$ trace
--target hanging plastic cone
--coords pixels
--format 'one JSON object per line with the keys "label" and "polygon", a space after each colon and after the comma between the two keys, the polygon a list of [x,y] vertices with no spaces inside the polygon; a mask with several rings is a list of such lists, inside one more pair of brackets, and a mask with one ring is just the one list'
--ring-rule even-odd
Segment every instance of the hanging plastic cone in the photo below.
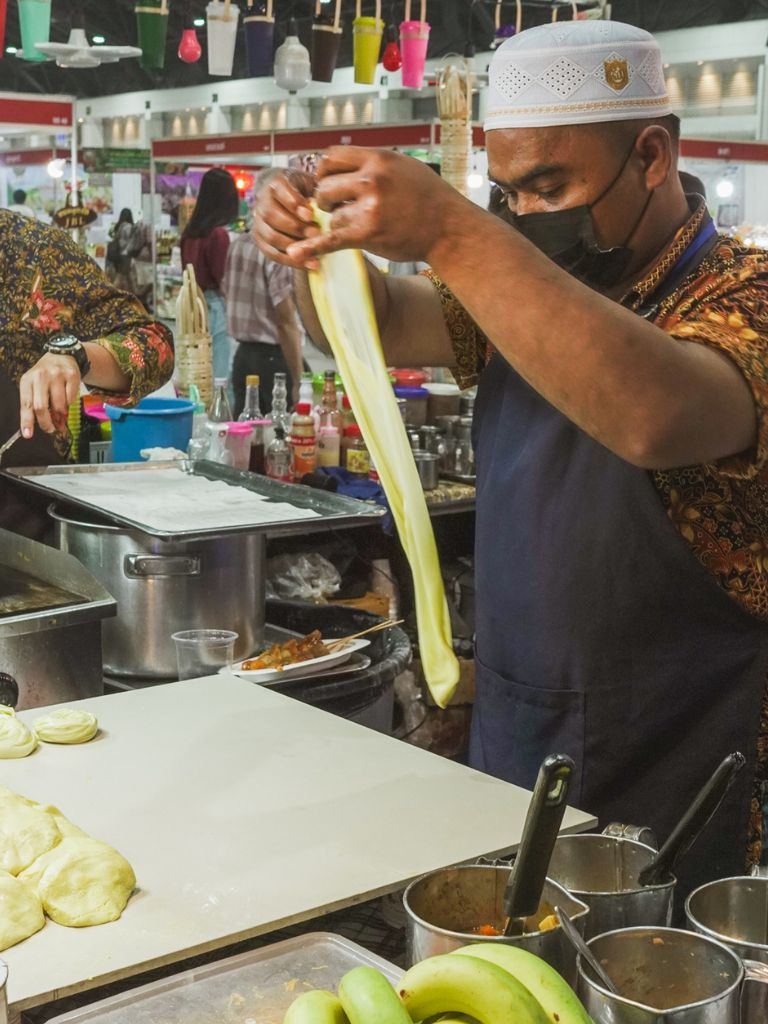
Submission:
{"label": "hanging plastic cone", "polygon": [[343,31],[340,21],[341,7],[341,0],[336,0],[335,9],[333,17],[323,15],[320,0],[316,0],[315,13],[315,19],[312,28],[311,57],[312,80],[322,82],[331,82],[336,67]]}
{"label": "hanging plastic cone", "polygon": [[160,69],[164,68],[168,23],[168,0],[139,0],[135,8],[137,22],[138,44],[142,52],[140,63],[143,68],[150,69]]}
{"label": "hanging plastic cone", "polygon": [[423,85],[424,73],[430,30],[430,26],[426,21],[426,0],[421,0],[421,16],[419,21],[411,20],[411,0],[406,0],[405,11],[405,19],[400,26],[400,45],[402,61],[402,83],[404,87],[421,89]]}
{"label": "hanging plastic cone", "polygon": [[35,48],[35,43],[48,43],[50,39],[51,0],[19,0],[18,8],[20,24],[23,58],[30,61],[44,61],[49,58]]}
{"label": "hanging plastic cone", "polygon": [[358,84],[374,84],[384,26],[381,17],[381,0],[376,0],[375,17],[361,15],[361,0],[356,0],[356,16],[353,23],[353,49],[354,81]]}
{"label": "hanging plastic cone", "polygon": [[5,52],[5,36],[7,13],[7,4],[8,0],[0,0],[0,60]]}
{"label": "hanging plastic cone", "polygon": [[207,5],[206,12],[208,47],[208,70],[210,75],[225,76],[232,76],[239,15],[239,8],[228,0],[213,0]]}
{"label": "hanging plastic cone", "polygon": [[393,24],[387,27],[386,34],[387,40],[382,59],[382,65],[387,72],[395,72],[401,68],[402,64],[402,59],[398,41],[397,29]]}
{"label": "hanging plastic cone", "polygon": [[273,15],[273,0],[267,0],[266,7],[266,13],[257,13],[257,8],[253,0],[249,0],[244,22],[247,60],[249,73],[251,77],[271,76],[273,68],[274,35],[275,19]]}

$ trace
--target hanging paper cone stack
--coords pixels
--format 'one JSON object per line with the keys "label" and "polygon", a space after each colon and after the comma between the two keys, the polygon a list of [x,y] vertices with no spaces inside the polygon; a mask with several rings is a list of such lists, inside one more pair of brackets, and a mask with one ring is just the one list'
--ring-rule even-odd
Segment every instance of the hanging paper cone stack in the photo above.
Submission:
{"label": "hanging paper cone stack", "polygon": [[312,27],[311,58],[312,80],[322,82],[331,82],[335,70],[342,37],[342,27],[340,23],[341,5],[341,0],[336,0],[333,19],[322,16],[320,0],[316,0],[315,13],[315,20]]}
{"label": "hanging paper cone stack", "polygon": [[426,0],[421,0],[420,21],[411,20],[411,0],[406,0],[405,9],[405,19],[400,26],[400,46],[402,62],[402,83],[404,87],[413,88],[421,88],[423,84],[424,71],[430,31],[430,26],[426,21]]}
{"label": "hanging paper cone stack", "polygon": [[213,391],[212,342],[208,327],[208,315],[204,295],[197,283],[192,265],[188,264],[183,272],[183,283],[176,303],[175,362],[174,379],[178,392],[184,397],[189,397],[190,385],[197,384],[202,402],[207,406],[211,400]]}
{"label": "hanging paper cone stack", "polygon": [[168,23],[168,0],[139,0],[135,8],[137,23],[138,44],[142,52],[140,63],[143,68],[150,69],[164,69]]}
{"label": "hanging paper cone stack", "polygon": [[210,75],[225,76],[232,76],[239,15],[239,8],[228,0],[213,0],[207,5],[206,12],[208,43],[208,70]]}
{"label": "hanging paper cone stack", "polygon": [[356,0],[356,16],[353,23],[353,47],[354,81],[359,84],[371,84],[375,83],[376,68],[378,63],[384,26],[381,16],[381,0],[376,0],[375,17],[361,16],[361,0]]}
{"label": "hanging paper cone stack", "polygon": [[48,43],[50,38],[51,0],[19,0],[18,7],[23,55],[24,59],[31,61],[44,61],[48,59],[45,55],[36,49],[35,43]]}
{"label": "hanging paper cone stack", "polygon": [[253,0],[249,0],[244,22],[247,60],[248,64],[249,74],[253,77],[267,76],[272,74],[273,66],[274,35],[275,19],[273,15],[273,0],[267,0],[265,14],[255,13],[256,9]]}

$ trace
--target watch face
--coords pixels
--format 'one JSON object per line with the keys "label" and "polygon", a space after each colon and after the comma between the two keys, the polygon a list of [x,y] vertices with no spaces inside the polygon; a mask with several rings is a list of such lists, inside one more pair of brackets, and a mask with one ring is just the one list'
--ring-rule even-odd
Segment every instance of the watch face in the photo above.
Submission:
{"label": "watch face", "polygon": [[80,344],[77,338],[70,335],[60,335],[49,339],[48,343],[49,347],[62,351],[70,350]]}

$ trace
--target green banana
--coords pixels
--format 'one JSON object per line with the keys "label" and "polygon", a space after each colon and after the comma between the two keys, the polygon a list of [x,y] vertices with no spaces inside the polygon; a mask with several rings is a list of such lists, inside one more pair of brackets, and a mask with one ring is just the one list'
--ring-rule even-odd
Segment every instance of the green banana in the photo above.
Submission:
{"label": "green banana", "polygon": [[283,1024],[350,1024],[339,999],[332,993],[322,990],[312,990],[303,993],[296,998],[289,1008],[284,1018]]}
{"label": "green banana", "polygon": [[425,960],[412,967],[402,978],[399,985],[400,996],[412,1020],[417,1022],[438,1014],[466,1014],[477,1019],[481,1024],[550,1024],[550,1020],[534,996],[519,982],[506,971],[494,964],[471,956],[440,955]]}
{"label": "green banana", "polygon": [[508,972],[527,988],[538,1001],[552,1024],[592,1024],[591,1019],[572,989],[556,970],[539,957],[522,948],[498,943],[476,943],[453,951],[451,955],[473,957],[492,963]]}
{"label": "green banana", "polygon": [[410,1018],[389,981],[376,969],[366,966],[360,966],[345,974],[339,985],[339,1000],[351,1024],[411,1024]]}

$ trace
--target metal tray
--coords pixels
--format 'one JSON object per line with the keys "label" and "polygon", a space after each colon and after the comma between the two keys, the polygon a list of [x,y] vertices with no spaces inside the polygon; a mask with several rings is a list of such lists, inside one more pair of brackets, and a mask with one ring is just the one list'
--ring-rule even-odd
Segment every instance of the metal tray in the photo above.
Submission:
{"label": "metal tray", "polygon": [[186,472],[253,491],[275,501],[286,502],[298,509],[311,509],[318,513],[318,518],[287,519],[278,523],[218,527],[174,531],[158,530],[140,520],[103,512],[95,501],[60,492],[46,485],[44,476],[90,476],[122,472],[162,472],[179,468],[180,462],[118,463],[94,465],[75,465],[44,467],[22,467],[3,470],[1,474],[23,483],[62,504],[87,509],[110,521],[167,540],[195,540],[230,533],[267,533],[274,536],[334,529],[342,523],[346,526],[376,522],[387,513],[382,507],[337,494],[308,487],[275,481],[267,477],[205,461],[182,462],[181,466]]}
{"label": "metal tray", "polygon": [[289,1005],[302,992],[315,988],[335,990],[344,974],[360,964],[375,967],[395,984],[403,971],[352,942],[334,934],[317,932],[274,944],[149,984],[54,1018],[48,1024],[157,1024],[170,1021],[188,1024],[209,1024],[220,1021],[230,1024],[280,1024]]}

